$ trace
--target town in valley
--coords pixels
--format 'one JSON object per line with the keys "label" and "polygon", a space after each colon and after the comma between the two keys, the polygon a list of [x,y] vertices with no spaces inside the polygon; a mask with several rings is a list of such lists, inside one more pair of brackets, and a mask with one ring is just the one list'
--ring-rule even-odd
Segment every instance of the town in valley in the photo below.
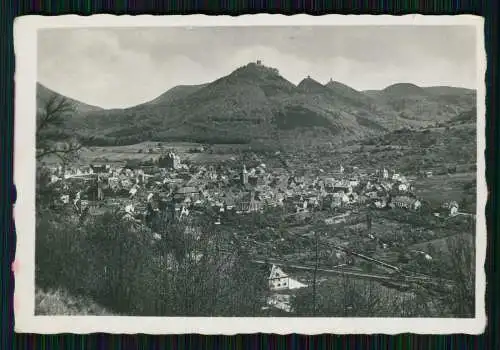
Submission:
{"label": "town in valley", "polygon": [[165,316],[316,317],[475,317],[476,157],[476,90],[443,86],[422,87],[409,83],[396,83],[379,90],[356,90],[331,78],[322,83],[307,74],[295,85],[283,77],[279,70],[258,57],[210,83],[176,86],[153,100],[132,107],[107,109],[86,104],[42,84],[37,83],[36,314]]}

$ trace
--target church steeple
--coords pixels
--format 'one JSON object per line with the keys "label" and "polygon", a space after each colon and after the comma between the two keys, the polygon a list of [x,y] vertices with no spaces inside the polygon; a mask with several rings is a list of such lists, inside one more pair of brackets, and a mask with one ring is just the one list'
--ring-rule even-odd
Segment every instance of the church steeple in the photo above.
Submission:
{"label": "church steeple", "polygon": [[242,186],[243,185],[246,185],[248,182],[248,172],[244,163],[240,177]]}

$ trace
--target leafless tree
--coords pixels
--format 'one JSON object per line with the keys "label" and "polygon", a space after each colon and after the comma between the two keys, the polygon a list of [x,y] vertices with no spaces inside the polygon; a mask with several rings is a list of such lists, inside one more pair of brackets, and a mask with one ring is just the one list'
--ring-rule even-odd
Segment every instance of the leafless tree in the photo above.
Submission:
{"label": "leafless tree", "polygon": [[316,302],[317,294],[317,275],[319,260],[319,236],[317,230],[314,234],[315,240],[315,266],[313,276],[313,313],[315,316],[317,309],[317,300]]}
{"label": "leafless tree", "polygon": [[71,101],[65,97],[53,94],[49,97],[37,111],[37,124],[36,133],[37,147],[36,160],[42,160],[50,156],[57,156],[63,164],[65,164],[76,157],[81,148],[81,144],[63,131],[64,124],[67,118],[72,116],[75,111],[75,107]]}
{"label": "leafless tree", "polygon": [[447,275],[455,282],[451,293],[447,294],[445,303],[450,309],[450,313],[457,317],[473,317],[475,310],[475,256],[474,237],[469,237],[466,235],[459,235],[448,240],[447,247],[449,254],[449,259],[446,264]]}
{"label": "leafless tree", "polygon": [[[176,315],[191,316],[200,315],[209,316],[258,315],[262,306],[261,298],[266,286],[265,275],[248,263],[249,259],[236,241],[234,246],[229,241],[226,233],[210,225],[205,225],[202,229],[193,220],[192,227],[183,223],[166,223],[159,231],[163,239],[159,242],[158,251],[166,263],[163,269],[156,278],[160,283],[155,287],[159,296],[151,296],[150,303],[158,303],[153,313],[157,315]],[[186,231],[187,226],[198,231],[201,235],[192,235]]]}

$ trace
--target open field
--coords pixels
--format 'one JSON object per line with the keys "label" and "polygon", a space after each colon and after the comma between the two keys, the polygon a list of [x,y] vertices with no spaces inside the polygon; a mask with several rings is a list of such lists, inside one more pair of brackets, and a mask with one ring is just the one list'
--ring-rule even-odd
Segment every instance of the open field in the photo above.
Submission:
{"label": "open field", "polygon": [[464,191],[464,186],[474,181],[475,183],[476,173],[468,173],[462,173],[443,175],[437,175],[426,178],[420,178],[415,180],[414,184],[416,195],[428,201],[438,203],[442,203],[445,201],[456,201],[460,204],[464,197],[470,203],[470,207],[465,209],[471,210],[475,206],[476,192],[474,187],[469,191]]}
{"label": "open field", "polygon": [[[170,151],[172,151],[181,157],[182,161],[188,161],[201,164],[210,163],[215,163],[233,160],[237,155],[235,149],[230,147],[220,148],[215,149],[214,152],[194,152],[192,151],[203,146],[201,144],[184,142],[153,142],[149,141],[131,145],[117,146],[99,146],[85,147],[80,150],[80,157],[76,163],[80,165],[86,165],[94,163],[105,162],[109,164],[123,164],[127,161],[150,161],[156,159]],[[47,164],[57,164],[59,160],[57,157],[48,157],[43,161]]]}
{"label": "open field", "polygon": [[415,244],[407,248],[409,249],[416,250],[424,250],[431,246],[434,250],[446,253],[448,252],[448,242],[451,240],[449,239],[458,238],[461,236],[471,240],[471,244],[474,237],[475,236],[468,234],[459,233],[459,234],[454,235],[429,241]]}

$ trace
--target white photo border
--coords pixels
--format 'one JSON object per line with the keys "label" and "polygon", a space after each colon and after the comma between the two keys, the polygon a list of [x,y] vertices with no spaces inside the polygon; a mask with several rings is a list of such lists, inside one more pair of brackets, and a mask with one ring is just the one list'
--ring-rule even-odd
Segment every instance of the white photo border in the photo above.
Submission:
{"label": "white photo border", "polygon": [[[407,332],[421,334],[449,334],[454,333],[477,334],[483,333],[486,325],[485,297],[486,277],[484,268],[487,242],[485,209],[488,192],[485,177],[485,88],[486,55],[484,47],[484,21],[482,17],[468,15],[442,16],[409,15],[401,16],[379,15],[330,15],[320,16],[298,15],[292,16],[260,14],[235,17],[198,15],[178,16],[153,16],[149,15],[133,16],[96,15],[88,16],[67,15],[61,16],[27,16],[16,18],[14,26],[14,37],[16,61],[15,85],[14,178],[17,191],[17,200],[14,211],[17,239],[15,266],[15,291],[14,296],[15,332],[44,334],[65,333],[89,333],[98,332],[128,334],[136,333],[159,334],[184,334],[188,333],[209,334],[267,333],[286,334],[294,333],[309,334],[333,333],[338,334],[398,334]],[[196,27],[223,26],[339,26],[344,25],[356,26],[377,25],[454,26],[463,25],[476,27],[477,79],[477,196],[475,317],[469,319],[447,318],[315,318],[189,317],[75,316],[35,316],[35,177],[36,167],[35,152],[37,56],[37,30],[44,28],[94,27],[164,27],[191,26]]]}

